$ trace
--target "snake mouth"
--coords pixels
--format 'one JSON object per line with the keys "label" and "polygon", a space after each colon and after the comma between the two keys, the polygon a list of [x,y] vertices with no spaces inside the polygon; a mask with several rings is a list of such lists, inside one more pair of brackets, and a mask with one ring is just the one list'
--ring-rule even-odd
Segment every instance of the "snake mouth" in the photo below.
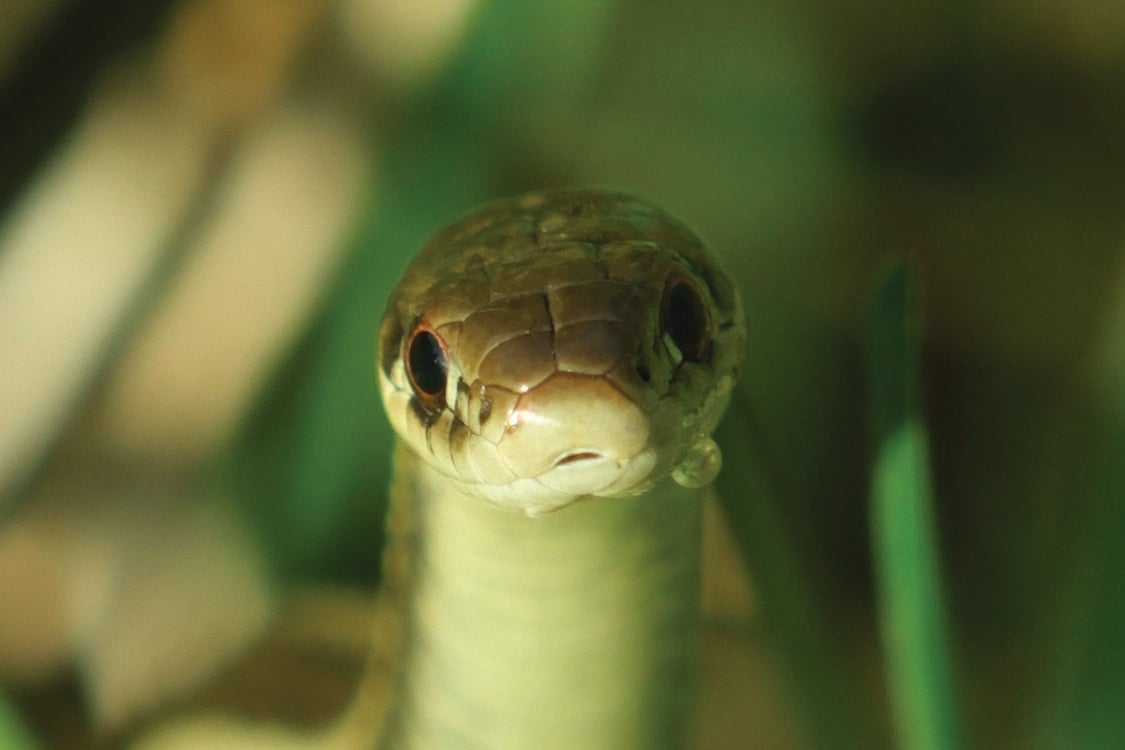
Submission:
{"label": "snake mouth", "polygon": [[593,451],[584,450],[566,454],[558,458],[553,464],[553,468],[577,463],[606,458],[603,454]]}
{"label": "snake mouth", "polygon": [[594,450],[583,448],[562,453],[552,464],[550,469],[534,478],[537,483],[572,500],[584,496],[615,496],[627,493],[644,482],[653,470],[656,458],[654,450],[646,449],[635,455],[618,457],[612,452]]}

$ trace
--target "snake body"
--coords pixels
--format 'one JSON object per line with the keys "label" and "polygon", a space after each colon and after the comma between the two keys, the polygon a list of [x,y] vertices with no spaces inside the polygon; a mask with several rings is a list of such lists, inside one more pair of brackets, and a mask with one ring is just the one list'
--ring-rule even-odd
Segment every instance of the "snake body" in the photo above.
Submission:
{"label": "snake body", "polygon": [[687,728],[695,658],[702,489],[717,472],[719,454],[710,436],[725,407],[746,347],[743,311],[735,288],[692,233],[661,210],[636,198],[595,189],[531,193],[482,208],[437,234],[408,268],[387,305],[379,334],[378,370],[385,407],[399,438],[385,593],[405,613],[398,676],[380,747],[396,750],[658,749],[680,747]]}

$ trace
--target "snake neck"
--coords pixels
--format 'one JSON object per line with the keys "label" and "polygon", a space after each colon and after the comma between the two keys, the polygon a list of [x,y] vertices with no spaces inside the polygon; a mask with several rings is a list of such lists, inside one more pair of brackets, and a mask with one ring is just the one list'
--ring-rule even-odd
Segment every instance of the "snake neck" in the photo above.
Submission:
{"label": "snake neck", "polygon": [[418,460],[414,464],[419,544],[414,565],[413,596],[396,699],[381,747],[397,750],[486,750],[576,748],[615,750],[676,748],[682,745],[693,692],[698,602],[701,497],[669,481],[642,496],[620,499],[594,498],[536,519],[497,509],[462,493]]}

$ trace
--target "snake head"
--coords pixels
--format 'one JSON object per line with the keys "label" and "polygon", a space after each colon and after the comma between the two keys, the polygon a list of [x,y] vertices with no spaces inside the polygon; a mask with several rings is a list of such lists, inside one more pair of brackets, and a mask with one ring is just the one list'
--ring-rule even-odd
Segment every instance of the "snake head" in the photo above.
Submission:
{"label": "snake head", "polygon": [[485,206],[439,232],[412,262],[390,298],[380,327],[378,368],[384,405],[398,435],[427,465],[468,494],[534,515],[592,496],[609,497],[638,494],[670,476],[711,433],[723,413],[746,351],[744,314],[737,290],[696,236],[657,207],[631,196],[596,190],[563,190],[533,193]]}

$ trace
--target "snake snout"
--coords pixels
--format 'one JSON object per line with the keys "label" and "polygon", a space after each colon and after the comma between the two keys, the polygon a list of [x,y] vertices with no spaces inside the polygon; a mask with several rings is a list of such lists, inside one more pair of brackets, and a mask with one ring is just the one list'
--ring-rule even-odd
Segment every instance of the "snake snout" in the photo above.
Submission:
{"label": "snake snout", "polygon": [[597,493],[610,486],[616,486],[622,476],[637,471],[635,459],[647,450],[650,437],[649,418],[640,407],[602,377],[567,373],[557,373],[546,381],[522,396],[509,418],[509,428],[498,447],[507,464],[521,476],[535,478],[542,484],[576,495]]}

